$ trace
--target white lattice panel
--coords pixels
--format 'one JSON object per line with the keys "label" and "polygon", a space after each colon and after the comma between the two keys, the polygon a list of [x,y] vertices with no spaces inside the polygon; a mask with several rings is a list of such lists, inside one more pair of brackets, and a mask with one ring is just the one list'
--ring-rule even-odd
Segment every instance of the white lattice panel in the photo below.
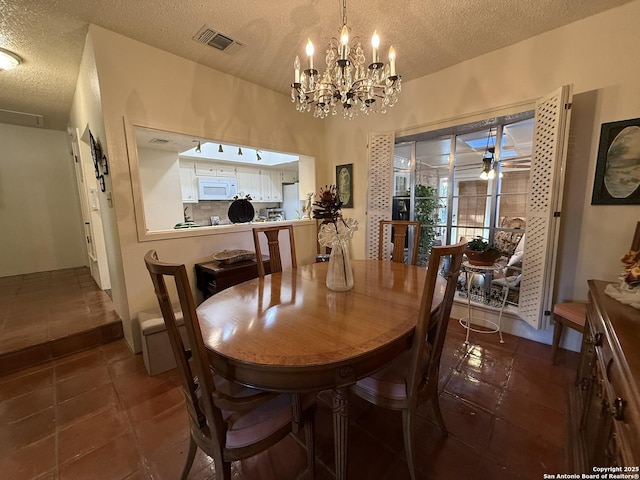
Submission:
{"label": "white lattice panel", "polygon": [[378,243],[379,221],[385,219],[390,219],[392,214],[393,162],[394,134],[369,134],[369,182],[367,200],[366,259],[376,259],[378,252]]}
{"label": "white lattice panel", "polygon": [[570,100],[570,87],[566,86],[537,102],[535,121],[534,141],[527,209],[527,221],[524,259],[519,301],[519,316],[537,329],[546,329],[549,317],[544,314],[551,310],[551,306],[559,221],[559,217],[554,217],[554,212],[559,210],[566,152],[566,138],[569,116],[566,106]]}

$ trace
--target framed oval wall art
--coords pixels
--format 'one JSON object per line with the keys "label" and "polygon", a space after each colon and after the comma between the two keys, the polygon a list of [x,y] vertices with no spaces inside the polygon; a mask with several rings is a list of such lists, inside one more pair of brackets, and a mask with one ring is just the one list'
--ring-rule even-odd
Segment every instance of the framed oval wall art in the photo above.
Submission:
{"label": "framed oval wall art", "polygon": [[607,123],[602,124],[591,205],[603,204],[619,205],[630,204],[640,204],[640,118]]}

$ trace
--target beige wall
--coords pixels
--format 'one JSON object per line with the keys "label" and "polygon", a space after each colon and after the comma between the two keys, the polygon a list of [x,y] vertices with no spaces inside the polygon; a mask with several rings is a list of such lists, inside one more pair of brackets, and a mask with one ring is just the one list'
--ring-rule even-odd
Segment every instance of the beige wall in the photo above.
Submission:
{"label": "beige wall", "polygon": [[[252,238],[249,230],[230,234],[202,235],[177,239],[138,242],[123,120],[219,141],[308,155],[321,160],[323,122],[295,111],[288,97],[249,83],[94,26],[90,26],[89,37],[95,54],[104,122],[105,142],[109,157],[111,172],[107,179],[107,190],[113,197],[116,229],[122,257],[116,268],[116,275],[124,291],[117,295],[114,285],[114,301],[125,326],[125,336],[134,349],[139,349],[135,323],[137,312],[157,305],[142,258],[148,249],[155,248],[161,258],[186,264],[193,280],[193,264],[207,259],[212,253],[227,248],[252,248]],[[316,250],[310,224],[296,228],[296,247],[300,244],[298,256],[308,260]]]}
{"label": "beige wall", "polygon": [[[111,168],[111,155],[106,141],[100,87],[96,65],[92,36],[88,35],[85,44],[70,116],[70,127],[78,130],[80,136],[79,149],[86,167],[85,176],[86,186],[97,187],[95,176],[91,176],[92,163],[89,147],[89,129],[100,144],[103,152],[107,157]],[[109,175],[105,176],[107,187],[105,192],[99,192],[97,196],[99,209],[91,212],[91,219],[98,259],[99,269],[107,269],[115,308],[120,318],[128,319],[127,293],[121,265],[122,261],[120,242],[113,201],[108,200],[111,196],[111,185],[115,173],[111,171]],[[125,335],[132,335],[129,321],[124,323]],[[105,272],[101,271],[100,276],[105,278]]]}
{"label": "beige wall", "polygon": [[182,204],[182,194],[180,184],[179,162],[177,153],[143,148],[138,148],[138,162],[140,173],[141,186],[144,199],[144,214],[145,224],[149,231],[171,229],[177,223],[184,221],[184,214]]}
{"label": "beige wall", "polygon": [[75,181],[74,165],[65,132],[4,124],[0,124],[0,223],[2,230],[0,237],[0,277],[29,273],[86,266],[87,258],[83,238],[82,219]]}
{"label": "beige wall", "polygon": [[[460,64],[437,73],[404,84],[398,103],[383,116],[360,117],[348,122],[336,117],[330,118],[325,125],[325,158],[330,159],[319,171],[319,183],[334,182],[334,165],[354,162],[355,208],[344,212],[357,218],[363,227],[354,237],[355,257],[364,257],[367,174],[367,132],[393,132],[400,136],[409,132],[427,131],[455,123],[467,123],[473,119],[492,117],[501,112],[531,109],[535,100],[565,84],[574,84],[574,102],[570,135],[559,258],[558,299],[587,299],[587,278],[615,279],[620,270],[619,258],[629,247],[636,223],[640,218],[640,206],[590,206],[601,123],[640,117],[640,64],[638,60],[640,1],[635,2]],[[397,66],[402,71],[401,55]]]}

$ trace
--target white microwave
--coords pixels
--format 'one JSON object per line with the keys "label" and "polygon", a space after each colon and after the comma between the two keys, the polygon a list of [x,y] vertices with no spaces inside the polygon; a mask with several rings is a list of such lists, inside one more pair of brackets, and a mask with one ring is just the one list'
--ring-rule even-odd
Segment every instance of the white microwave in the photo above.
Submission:
{"label": "white microwave", "polygon": [[237,194],[237,182],[235,178],[213,177],[198,177],[198,186],[199,200],[232,200]]}

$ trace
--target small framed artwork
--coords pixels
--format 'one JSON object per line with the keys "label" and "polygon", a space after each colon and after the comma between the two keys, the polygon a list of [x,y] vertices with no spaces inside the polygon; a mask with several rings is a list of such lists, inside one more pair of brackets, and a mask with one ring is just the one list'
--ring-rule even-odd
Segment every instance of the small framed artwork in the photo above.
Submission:
{"label": "small framed artwork", "polygon": [[336,185],[339,197],[342,204],[342,208],[353,208],[353,164],[337,165],[336,168]]}
{"label": "small framed artwork", "polygon": [[640,204],[640,118],[607,123],[602,124],[591,205],[603,204],[616,205]]}

